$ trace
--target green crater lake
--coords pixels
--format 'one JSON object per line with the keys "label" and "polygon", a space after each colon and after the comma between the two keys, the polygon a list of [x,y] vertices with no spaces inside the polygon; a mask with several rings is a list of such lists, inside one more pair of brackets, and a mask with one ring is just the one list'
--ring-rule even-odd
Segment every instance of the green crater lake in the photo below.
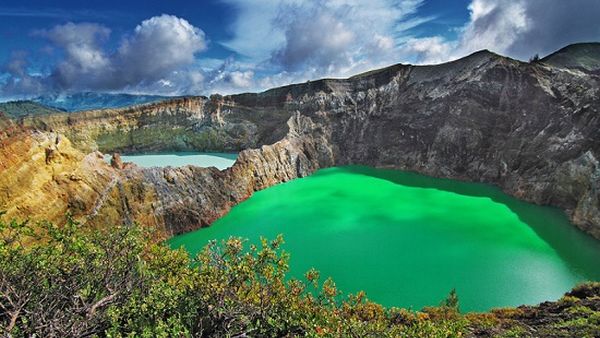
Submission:
{"label": "green crater lake", "polygon": [[[232,166],[237,158],[237,153],[215,153],[193,152],[174,152],[172,153],[138,154],[126,155],[121,155],[122,161],[125,162],[131,162],[141,167],[164,167],[168,166],[177,167],[189,165],[204,167],[215,167],[220,170],[228,168]],[[110,162],[112,155],[105,155],[105,160]]]}
{"label": "green crater lake", "polygon": [[309,177],[296,180],[258,192],[208,228],[175,237],[168,241],[172,248],[184,247],[193,256],[212,239],[222,240],[236,235],[258,244],[260,236],[272,239],[283,233],[285,241],[284,249],[291,254],[290,276],[301,278],[312,267],[320,271],[322,278],[331,277],[345,294],[365,290],[369,299],[385,305],[420,309],[424,306],[439,304],[452,288],[456,288],[463,311],[485,311],[491,308],[535,303],[557,299],[579,282],[587,280],[600,280],[600,243],[576,229],[560,210],[522,202],[503,193],[497,188],[487,185],[432,178],[408,172],[357,167],[338,167],[321,170]]}

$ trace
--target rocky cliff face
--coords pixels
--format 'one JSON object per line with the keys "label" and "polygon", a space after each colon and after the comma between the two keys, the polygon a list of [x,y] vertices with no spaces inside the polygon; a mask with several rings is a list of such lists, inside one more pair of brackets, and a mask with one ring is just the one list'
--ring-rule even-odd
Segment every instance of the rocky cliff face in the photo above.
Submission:
{"label": "rocky cliff face", "polygon": [[113,183],[113,170],[103,161],[102,154],[96,153],[84,154],[71,146],[69,140],[57,134],[32,131],[28,132],[17,131],[0,140],[0,209],[6,211],[8,217],[47,219],[53,221],[63,220],[67,211],[80,215],[91,215],[94,211],[94,202],[101,199],[104,191]]}
{"label": "rocky cliff face", "polygon": [[[523,63],[483,51],[454,62],[435,66],[412,66],[398,65],[342,80],[323,80],[278,88],[258,94],[185,98],[119,110],[105,110],[25,118],[17,123],[22,133],[33,139],[58,134],[71,141],[77,155],[69,156],[70,166],[51,169],[58,174],[75,171],[95,178],[80,184],[94,187],[95,194],[81,195],[76,215],[93,224],[133,221],[160,226],[168,236],[208,225],[257,190],[311,173],[320,168],[334,165],[357,164],[410,170],[435,176],[495,184],[511,195],[537,203],[557,206],[566,211],[575,225],[600,238],[600,78],[596,70],[589,67],[600,58],[600,53],[586,52],[582,60],[581,48],[575,48],[574,58],[585,61],[586,67],[570,66],[568,49],[535,63]],[[224,171],[195,167],[143,169],[129,164],[118,170],[92,161],[95,155],[84,155],[96,150],[128,152],[191,149],[218,151],[242,151],[235,165]],[[20,177],[23,166],[53,166],[42,161],[29,161],[25,151],[45,142],[18,144],[5,137],[3,151],[12,146],[19,161],[2,166],[2,176]],[[16,183],[5,179],[0,185],[0,209],[28,202],[13,195]],[[58,200],[68,200],[79,189],[57,189]],[[72,207],[61,204],[60,212]],[[34,210],[43,216],[48,210]],[[15,211],[13,215],[28,215]]]}
{"label": "rocky cliff face", "polygon": [[188,97],[121,109],[110,109],[73,113],[67,113],[36,117],[24,117],[20,122],[23,127],[27,128],[61,133],[71,140],[77,148],[86,152],[97,150],[104,152],[123,152],[128,153],[173,150],[204,150],[237,151],[275,142],[283,138],[287,132],[286,122],[290,115],[286,113],[281,113],[269,107],[255,111],[245,107],[238,107],[235,102],[229,102],[217,94],[209,99],[205,97]]}

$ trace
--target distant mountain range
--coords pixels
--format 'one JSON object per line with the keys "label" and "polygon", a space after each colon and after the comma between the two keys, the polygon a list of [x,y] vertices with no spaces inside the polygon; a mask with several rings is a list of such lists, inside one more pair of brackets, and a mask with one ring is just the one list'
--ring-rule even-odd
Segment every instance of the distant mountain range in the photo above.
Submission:
{"label": "distant mountain range", "polygon": [[[169,236],[207,226],[255,191],[299,177],[305,177],[322,168],[349,164],[400,169],[437,177],[492,184],[518,199],[561,208],[574,225],[600,240],[600,99],[600,44],[574,44],[541,59],[523,62],[485,51],[480,51],[455,61],[431,66],[396,65],[343,79],[323,79],[271,89],[261,93],[249,93],[220,97],[184,97],[131,108],[76,113],[38,116],[21,124],[36,131],[26,140],[22,134],[2,143],[11,169],[0,169],[0,207],[21,205],[23,209],[11,208],[7,216],[63,217],[73,201],[79,216],[93,222],[90,214],[103,224],[121,224],[124,219],[167,230]],[[231,170],[218,171],[183,168],[108,168],[100,157],[88,156],[84,166],[80,159],[94,150],[127,153],[186,151],[243,152]],[[65,154],[54,162],[44,150],[56,140],[54,132],[72,143],[63,142],[59,150]],[[14,183],[32,181],[20,173],[18,182],[8,174],[25,172],[36,178],[36,190]],[[124,189],[114,183],[116,175],[128,187],[144,187],[144,194],[138,188]],[[48,202],[58,205],[49,213]],[[70,179],[75,167],[77,176]]]}
{"label": "distant mountain range", "polygon": [[[28,115],[41,115],[62,112],[73,112],[100,109],[118,108],[160,101],[175,98],[171,96],[149,95],[141,95],[118,93],[106,93],[82,92],[69,94],[49,94],[26,100],[13,101],[0,103],[0,112],[11,118],[18,118]],[[597,57],[600,53],[600,43],[581,43],[568,46],[556,52],[536,61],[561,68],[570,68],[595,73],[600,72],[600,62]],[[357,75],[356,77],[371,75],[388,70],[384,68]]]}
{"label": "distant mountain range", "polygon": [[72,112],[98,109],[117,108],[159,101],[171,98],[167,96],[149,95],[115,94],[84,92],[83,93],[67,94],[57,94],[41,96],[27,100],[20,100],[4,102],[0,102],[0,112],[11,118],[19,118],[29,115],[41,115],[62,112]]}
{"label": "distant mountain range", "polygon": [[166,96],[150,95],[118,94],[85,92],[81,93],[46,95],[32,99],[31,101],[47,106],[71,112],[97,109],[116,108],[159,101],[170,98]]}

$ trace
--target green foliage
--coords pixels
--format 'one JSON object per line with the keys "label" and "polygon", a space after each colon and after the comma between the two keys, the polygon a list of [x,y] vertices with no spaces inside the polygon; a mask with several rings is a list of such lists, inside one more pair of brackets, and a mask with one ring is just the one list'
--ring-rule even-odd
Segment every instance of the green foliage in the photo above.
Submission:
{"label": "green foliage", "polygon": [[460,306],[458,296],[455,288],[453,288],[450,292],[446,299],[445,299],[441,302],[440,306],[447,307],[454,310],[458,312],[460,312]]}
{"label": "green foliage", "polygon": [[63,227],[59,228],[49,223],[44,223],[31,227],[26,223],[19,223],[14,221],[7,224],[0,222],[0,294],[0,322],[4,328],[15,336],[30,336],[35,333],[44,336],[69,336],[102,330],[104,326],[104,310],[112,304],[119,304],[130,298],[144,281],[143,270],[136,268],[141,264],[140,256],[144,247],[140,240],[139,229],[130,229],[123,227],[115,227],[110,234],[80,232],[80,227],[77,223],[70,221]]}
{"label": "green foliage", "polygon": [[48,114],[59,113],[64,111],[55,108],[46,106],[32,101],[11,101],[7,102],[0,103],[0,112],[1,112],[9,116],[9,117],[17,119],[26,116],[35,116]]}
{"label": "green foliage", "polygon": [[153,234],[135,226],[121,226],[99,231],[92,231],[71,220],[61,228],[49,223],[34,224],[13,222],[0,224],[0,334],[21,337],[34,335],[48,337],[79,336],[138,337],[234,337],[239,336],[274,337],[296,336],[327,337],[390,337],[403,336],[426,337],[458,337],[465,331],[465,321],[454,318],[431,319],[427,314],[385,308],[366,299],[364,293],[342,297],[332,280],[320,281],[319,273],[314,270],[307,272],[305,281],[286,278],[289,256],[281,249],[282,237],[269,241],[264,238],[259,246],[247,245],[240,238],[232,238],[222,243],[211,242],[197,257],[190,258],[185,251],[168,249],[165,245],[151,241]]}
{"label": "green foliage", "polygon": [[[153,240],[156,235],[135,225],[92,230],[70,220],[61,228],[50,223],[0,222],[0,335],[14,337],[60,337],[83,336],[114,337],[450,337],[458,337],[476,333],[504,336],[520,336],[526,333],[517,320],[531,317],[518,309],[502,309],[486,314],[459,314],[459,299],[454,289],[439,307],[429,307],[420,312],[384,307],[368,300],[363,292],[343,297],[331,279],[322,280],[317,270],[309,270],[303,280],[287,278],[289,256],[282,249],[283,239],[279,237],[270,241],[263,239],[258,246],[246,244],[242,239],[232,238],[221,243],[212,242],[196,257],[191,258],[184,250],[173,250]],[[563,311],[560,320],[544,321],[540,330],[549,336],[559,333],[588,337],[600,335],[600,314],[580,299],[595,299],[600,284],[587,284],[579,287],[557,304],[570,307]]]}

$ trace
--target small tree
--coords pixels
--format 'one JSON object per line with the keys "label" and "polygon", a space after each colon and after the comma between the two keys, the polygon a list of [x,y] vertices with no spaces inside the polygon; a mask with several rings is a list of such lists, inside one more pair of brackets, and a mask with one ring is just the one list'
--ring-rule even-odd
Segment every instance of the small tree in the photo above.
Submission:
{"label": "small tree", "polygon": [[539,53],[538,55],[537,53],[529,59],[529,62],[532,63],[536,63],[540,61]]}
{"label": "small tree", "polygon": [[456,310],[457,312],[461,312],[460,311],[459,299],[455,288],[453,288],[450,292],[446,299],[443,300],[440,305],[441,306],[447,307]]}

